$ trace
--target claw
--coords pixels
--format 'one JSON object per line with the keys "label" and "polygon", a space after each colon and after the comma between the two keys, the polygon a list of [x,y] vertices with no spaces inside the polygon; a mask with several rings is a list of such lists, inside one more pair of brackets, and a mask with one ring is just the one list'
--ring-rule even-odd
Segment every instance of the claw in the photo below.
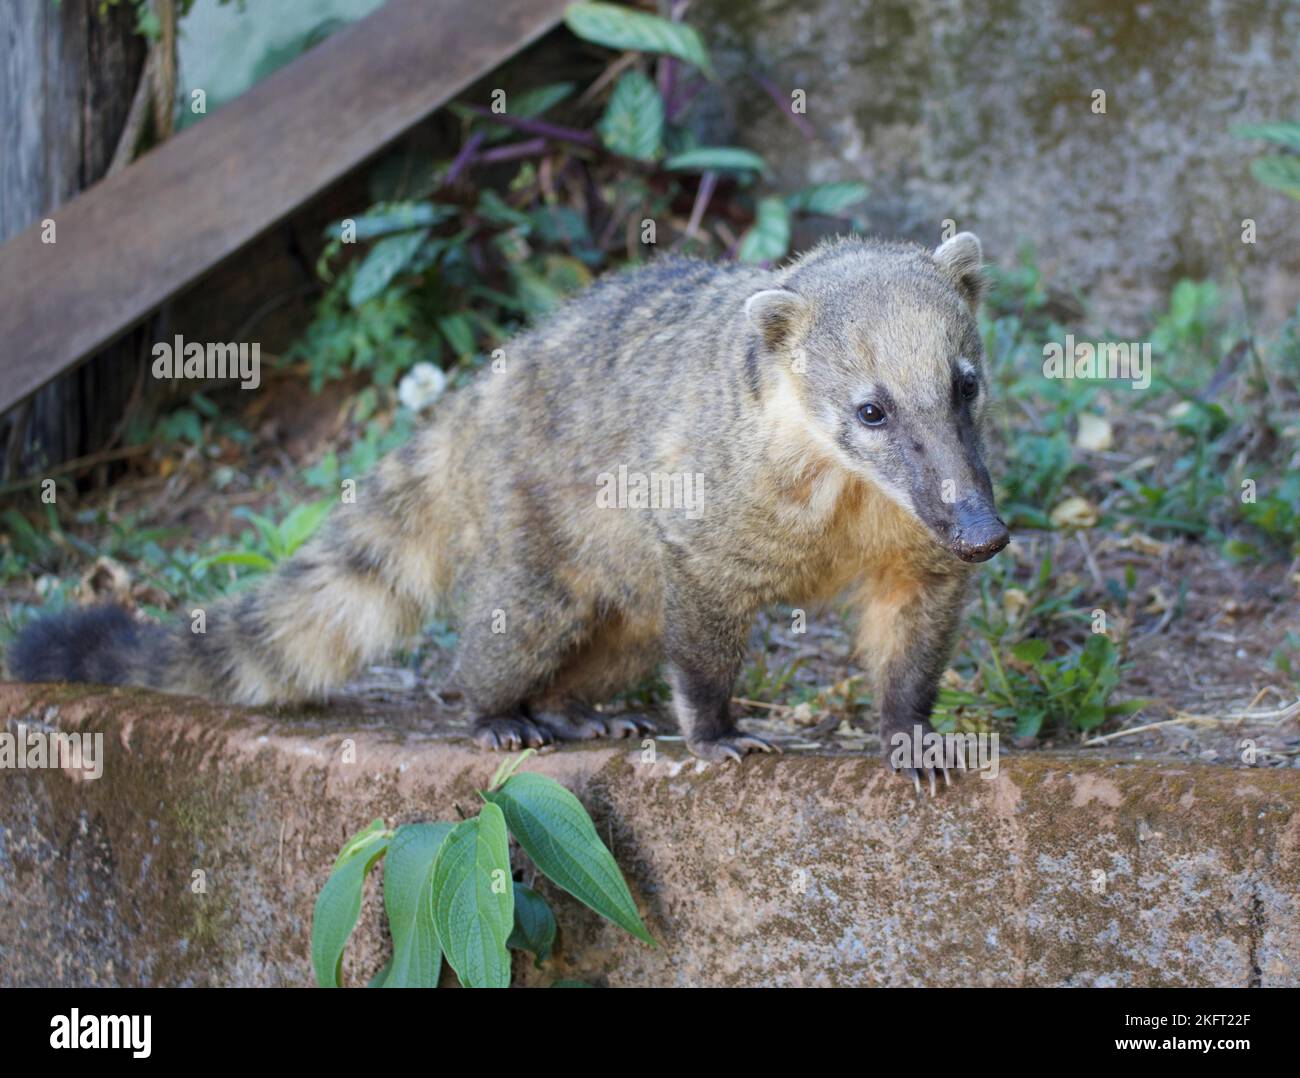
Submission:
{"label": "claw", "polygon": [[739,761],[749,752],[781,752],[780,748],[763,739],[752,735],[733,733],[713,739],[693,743],[688,741],[687,746],[694,755],[702,759],[718,762],[729,759]]}
{"label": "claw", "polygon": [[477,720],[473,732],[473,739],[479,747],[491,751],[516,751],[525,746],[540,748],[551,743],[551,735],[544,729],[518,716],[500,716]]}
{"label": "claw", "polygon": [[915,792],[915,796],[919,798],[922,792],[919,774],[915,769],[910,769],[914,784]]}
{"label": "claw", "polygon": [[936,795],[936,785],[935,772],[932,768],[928,770],[929,792],[931,799]]}
{"label": "claw", "polygon": [[647,722],[637,717],[619,716],[613,716],[603,720],[607,730],[607,736],[621,739],[654,733],[654,728]]}

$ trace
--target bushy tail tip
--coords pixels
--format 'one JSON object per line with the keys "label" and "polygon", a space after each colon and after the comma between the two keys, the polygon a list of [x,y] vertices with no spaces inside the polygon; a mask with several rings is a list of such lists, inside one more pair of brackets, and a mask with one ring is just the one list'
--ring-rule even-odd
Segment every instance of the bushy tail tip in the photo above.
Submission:
{"label": "bushy tail tip", "polygon": [[9,648],[7,659],[10,677],[23,682],[49,682],[62,681],[104,684],[123,684],[133,681],[132,672],[139,668],[157,627],[143,625],[135,621],[124,607],[116,605],[103,605],[93,607],[72,609],[36,619],[24,627]]}

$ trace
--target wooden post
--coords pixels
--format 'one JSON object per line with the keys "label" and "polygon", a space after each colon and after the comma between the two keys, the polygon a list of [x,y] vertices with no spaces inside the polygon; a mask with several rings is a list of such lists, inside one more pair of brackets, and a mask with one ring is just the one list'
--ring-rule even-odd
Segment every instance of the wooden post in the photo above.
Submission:
{"label": "wooden post", "polygon": [[[131,3],[114,6],[101,18],[94,0],[3,0],[0,13],[0,103],[0,242],[22,231],[102,177],[108,169],[144,68],[148,43],[134,32],[135,10]],[[0,418],[0,444],[5,447],[0,469],[8,477],[95,451],[111,437],[133,387],[140,343],[131,336],[40,390],[31,400]],[[1,347],[21,351],[24,341],[7,339]],[[57,244],[50,249],[51,260],[59,257]]]}

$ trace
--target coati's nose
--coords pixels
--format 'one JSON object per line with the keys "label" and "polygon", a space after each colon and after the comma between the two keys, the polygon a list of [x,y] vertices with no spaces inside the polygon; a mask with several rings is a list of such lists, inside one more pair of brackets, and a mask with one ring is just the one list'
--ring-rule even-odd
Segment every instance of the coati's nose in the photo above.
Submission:
{"label": "coati's nose", "polygon": [[1009,530],[990,503],[980,500],[965,500],[957,504],[951,546],[954,553],[963,560],[969,562],[984,562],[1004,548],[1010,540]]}

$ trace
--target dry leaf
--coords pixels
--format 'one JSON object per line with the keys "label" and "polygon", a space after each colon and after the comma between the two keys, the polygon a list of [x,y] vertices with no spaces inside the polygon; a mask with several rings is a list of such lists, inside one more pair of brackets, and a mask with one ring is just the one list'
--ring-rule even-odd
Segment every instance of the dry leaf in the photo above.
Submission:
{"label": "dry leaf", "polygon": [[1127,548],[1139,553],[1161,557],[1165,556],[1169,548],[1168,544],[1157,540],[1143,533],[1132,533],[1119,543],[1120,547]]}
{"label": "dry leaf", "polygon": [[1095,506],[1083,497],[1073,496],[1061,502],[1050,514],[1050,521],[1056,529],[1091,528],[1097,523],[1099,515]]}
{"label": "dry leaf", "polygon": [[1170,602],[1161,589],[1157,586],[1153,586],[1149,593],[1151,597],[1145,609],[1145,612],[1155,614],[1162,614],[1170,608]]}
{"label": "dry leaf", "polygon": [[791,710],[791,717],[796,724],[802,726],[808,726],[815,725],[817,721],[817,717],[812,708],[811,704],[807,702],[801,702]]}
{"label": "dry leaf", "polygon": [[1091,452],[1105,452],[1113,447],[1113,431],[1108,419],[1089,413],[1081,413],[1078,418],[1078,430],[1075,441],[1076,447]]}
{"label": "dry leaf", "polygon": [[123,602],[129,599],[131,586],[130,574],[119,562],[106,556],[100,556],[92,567],[84,573],[76,590],[76,597],[81,604],[91,604],[108,598],[116,602]]}
{"label": "dry leaf", "polygon": [[1008,623],[1015,623],[1029,603],[1028,595],[1021,589],[1017,588],[1008,588],[1003,597],[1003,611]]}

